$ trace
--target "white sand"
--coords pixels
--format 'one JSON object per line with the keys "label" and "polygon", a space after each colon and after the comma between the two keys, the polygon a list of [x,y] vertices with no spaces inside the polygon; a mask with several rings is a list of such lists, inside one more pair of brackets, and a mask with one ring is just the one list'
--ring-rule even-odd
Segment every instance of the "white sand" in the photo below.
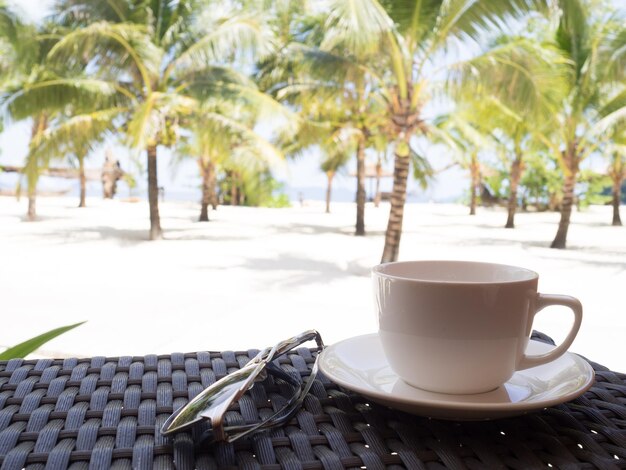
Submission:
{"label": "white sand", "polygon": [[[0,345],[7,346],[60,325],[85,320],[89,323],[48,343],[38,354],[47,356],[144,354],[183,351],[259,348],[307,328],[318,328],[327,343],[376,330],[368,269],[379,262],[389,206],[366,208],[367,237],[353,237],[354,204],[334,204],[332,215],[324,214],[321,202],[285,209],[218,208],[209,223],[197,223],[197,204],[167,203],[160,205],[166,241],[147,242],[147,204],[89,199],[87,209],[77,209],[73,198],[41,198],[37,204],[41,220],[32,224],[23,221],[27,201],[0,197]],[[502,229],[506,214],[499,210],[480,209],[478,215],[470,218],[465,207],[454,205],[408,204],[400,259],[458,259],[490,261],[524,266],[540,272],[540,290],[547,293],[566,293],[579,297],[585,308],[585,322],[572,349],[615,370],[626,371],[626,228],[610,226],[610,207],[598,207],[574,215],[569,237],[570,249],[563,251],[546,248],[555,234],[558,213],[518,214],[516,230]],[[566,309],[553,308],[538,315],[536,326],[557,339],[563,337],[570,320]]]}

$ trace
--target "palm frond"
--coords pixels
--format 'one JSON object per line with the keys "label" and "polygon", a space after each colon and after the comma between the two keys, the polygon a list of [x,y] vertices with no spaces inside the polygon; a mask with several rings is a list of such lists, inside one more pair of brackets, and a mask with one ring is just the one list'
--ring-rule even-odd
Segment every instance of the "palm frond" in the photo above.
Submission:
{"label": "palm frond", "polygon": [[261,59],[269,54],[274,48],[271,32],[262,21],[249,15],[236,15],[217,24],[215,28],[205,32],[186,48],[178,54],[168,67],[166,75],[171,71],[178,73],[186,74],[188,70],[197,70],[208,64],[219,64],[231,57],[247,53],[256,58]]}
{"label": "palm frond", "polygon": [[82,64],[87,56],[90,60],[97,59],[101,63],[105,62],[110,65],[109,69],[110,74],[116,74],[123,70],[136,69],[142,78],[143,86],[149,89],[152,85],[154,77],[158,75],[160,64],[165,52],[153,43],[145,28],[139,25],[127,23],[118,24],[100,21],[69,32],[49,51],[48,58],[52,63],[59,62],[71,64],[77,63]]}
{"label": "palm frond", "polygon": [[432,143],[445,145],[454,155],[454,159],[462,163],[466,164],[471,154],[485,149],[491,146],[492,141],[490,132],[480,126],[484,126],[484,116],[473,106],[478,104],[478,100],[475,102],[467,102],[463,104],[466,106],[456,110],[452,113],[439,116],[429,129],[429,139]]}
{"label": "palm frond", "polygon": [[559,25],[556,34],[556,42],[558,46],[573,62],[577,77],[581,74],[589,55],[589,32],[590,19],[587,5],[581,0],[558,0],[559,12]]}
{"label": "palm frond", "polygon": [[394,28],[393,22],[379,2],[375,0],[330,0],[325,27],[325,36],[320,48],[324,50],[345,49],[355,56],[361,57],[373,54],[380,50],[381,42]]}
{"label": "palm frond", "polygon": [[192,92],[199,87],[202,87],[203,96],[200,96],[200,100],[205,100],[214,97],[219,97],[225,101],[231,101],[235,103],[245,104],[255,115],[259,120],[266,119],[274,121],[278,120],[283,121],[287,125],[296,125],[299,118],[297,114],[280,103],[270,96],[257,89],[252,83],[244,84],[229,82],[219,82],[211,81],[205,82],[198,80],[190,87]]}
{"label": "palm frond", "polygon": [[154,36],[158,43],[162,45],[165,49],[172,51],[178,47],[181,43],[189,43],[189,37],[196,37],[193,33],[194,26],[199,23],[203,23],[202,13],[207,11],[207,4],[206,0],[179,0],[175,1],[167,0],[157,0],[156,2],[160,15],[151,15],[154,26]]}
{"label": "palm frond", "polygon": [[305,119],[301,119],[296,127],[281,128],[276,138],[276,144],[287,157],[296,158],[302,156],[306,150],[317,145],[323,145],[323,143],[328,141],[333,129],[329,122],[317,122]]}
{"label": "palm frond", "polygon": [[539,120],[550,118],[561,103],[567,90],[569,68],[567,60],[551,48],[543,46],[525,38],[514,38],[487,51],[476,58],[453,65],[448,78],[449,91],[458,96],[459,92],[494,97],[501,103],[515,112],[528,118]]}
{"label": "palm frond", "polygon": [[221,114],[213,113],[205,113],[203,118],[211,121],[233,137],[231,146],[233,158],[241,158],[245,159],[251,157],[263,166],[272,167],[279,167],[284,165],[284,154],[276,147],[253,130],[234,119],[228,117]]}
{"label": "palm frond", "polygon": [[432,35],[436,38],[435,43],[444,43],[451,35],[464,39],[471,39],[477,42],[481,40],[485,32],[500,28],[506,25],[507,20],[526,17],[531,12],[541,12],[548,13],[548,2],[544,0],[451,0],[440,2],[441,6]]}
{"label": "palm frond", "polygon": [[320,164],[320,169],[325,172],[336,172],[346,165],[352,158],[356,150],[356,144],[354,139],[326,139],[320,146],[323,156],[322,160]]}
{"label": "palm frond", "polygon": [[128,100],[128,96],[124,95],[125,90],[113,83],[107,81],[91,78],[55,78],[32,83],[18,83],[9,88],[0,99],[2,106],[10,115],[15,120],[25,119],[41,112],[54,112],[62,110],[71,105],[76,113],[86,109],[92,109],[114,105]]}
{"label": "palm frond", "polygon": [[362,80],[362,77],[367,76],[374,78],[381,83],[382,79],[376,71],[365,62],[355,60],[353,56],[334,52],[299,44],[291,44],[288,48],[286,54],[289,58],[289,65],[294,75],[308,77],[329,82],[334,81],[340,84]]}
{"label": "palm frond", "polygon": [[[421,17],[416,9],[414,21],[423,21],[422,29],[416,26],[404,31],[411,54],[419,53],[419,74],[426,64],[448,47],[453,39],[481,45],[488,34],[498,31],[504,33],[510,20],[518,20],[527,16],[532,12],[540,11],[547,13],[549,0],[451,0],[444,1],[433,0],[423,0],[418,4],[423,5],[424,13]],[[400,4],[408,3],[408,0],[399,0]],[[404,9],[411,8],[410,5],[405,5]],[[389,1],[395,4],[395,0]]]}
{"label": "palm frond", "polygon": [[126,125],[126,137],[129,145],[133,148],[139,150],[144,150],[150,144],[156,144],[157,133],[165,127],[165,120],[155,107],[155,101],[156,97],[153,92],[144,100],[136,105]]}
{"label": "palm frond", "polygon": [[626,125],[626,105],[616,109],[597,121],[589,130],[585,137],[585,141],[592,139],[595,137],[601,136],[607,133],[616,127]]}
{"label": "palm frond", "polygon": [[216,92],[219,92],[219,86],[230,83],[238,85],[256,88],[254,81],[244,74],[232,68],[226,66],[207,64],[199,64],[199,69],[186,69],[183,74],[181,70],[177,74],[176,79],[171,82],[178,92],[184,92],[200,100],[205,100],[214,97]]}
{"label": "palm frond", "polygon": [[281,102],[286,102],[300,108],[306,107],[309,113],[316,114],[315,110],[332,111],[333,108],[337,108],[337,98],[340,93],[346,89],[336,82],[323,82],[311,80],[291,84],[283,87],[276,92],[276,99]]}
{"label": "palm frond", "polygon": [[428,159],[411,147],[409,155],[413,171],[413,176],[422,189],[426,189],[434,177],[435,173]]}
{"label": "palm frond", "polygon": [[607,43],[602,52],[608,57],[602,61],[608,70],[607,71],[612,79],[623,82],[626,78],[626,16],[616,14],[614,19],[610,22],[611,28]]}
{"label": "palm frond", "polygon": [[109,0],[96,2],[87,0],[56,0],[52,8],[53,13],[52,18],[59,24],[72,27],[79,26],[84,26],[97,21],[122,22],[128,21],[136,23],[141,23],[145,24],[145,20],[147,12],[145,8],[133,8],[137,2],[130,0]]}
{"label": "palm frond", "polygon": [[54,158],[62,158],[69,154],[87,154],[98,143],[105,139],[107,135],[115,129],[114,121],[120,114],[128,110],[124,108],[113,108],[85,114],[78,114],[54,124],[38,135],[34,137],[32,143],[33,151],[40,155],[46,155],[47,159]]}
{"label": "palm frond", "polygon": [[140,103],[134,106],[130,117],[126,124],[126,135],[129,145],[138,150],[143,150],[149,145],[164,143],[162,138],[172,123],[183,116],[190,114],[198,109],[198,101],[190,97],[175,93],[152,92]]}
{"label": "palm frond", "polygon": [[153,92],[155,107],[163,114],[167,116],[181,116],[190,114],[197,109],[199,103],[198,100],[186,95],[178,93],[169,93]]}
{"label": "palm frond", "polygon": [[432,32],[436,25],[442,4],[441,0],[422,0],[418,1],[410,0],[382,0],[381,2],[388,13],[397,26],[400,33],[405,37],[417,44],[423,41],[428,34]]}
{"label": "palm frond", "polygon": [[622,87],[622,89],[613,96],[608,98],[601,108],[598,111],[598,115],[602,118],[606,117],[615,112],[625,107],[626,107],[626,87]]}
{"label": "palm frond", "polygon": [[[33,129],[23,169],[23,174],[25,175],[29,192],[35,190],[40,174],[41,170],[47,168],[50,162],[50,155],[42,155],[36,151],[35,142],[46,129],[48,117],[44,113],[40,113],[33,116]],[[21,182],[17,184],[21,186]]]}
{"label": "palm frond", "polygon": [[14,11],[2,2],[0,5],[0,37],[7,39],[10,43],[15,44],[18,39],[21,22],[17,15],[14,12]]}

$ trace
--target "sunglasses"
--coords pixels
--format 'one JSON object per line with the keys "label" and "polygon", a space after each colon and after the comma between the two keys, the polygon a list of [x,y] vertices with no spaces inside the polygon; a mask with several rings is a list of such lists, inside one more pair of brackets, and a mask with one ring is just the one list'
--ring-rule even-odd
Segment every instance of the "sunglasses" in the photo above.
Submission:
{"label": "sunglasses", "polygon": [[[225,376],[205,389],[188,403],[176,411],[166,420],[161,429],[161,434],[165,436],[190,429],[200,423],[210,421],[210,428],[201,435],[200,442],[216,442],[220,441],[231,442],[252,433],[283,425],[290,421],[300,408],[317,375],[319,353],[316,357],[315,362],[308,377],[304,383],[286,372],[274,361],[309,341],[316,340],[318,354],[324,347],[320,334],[314,330],[308,330],[296,336],[289,338],[261,351],[242,368]],[[258,382],[265,380],[268,374],[280,379],[291,387],[290,398],[283,403],[277,411],[257,423],[233,425],[226,425],[225,418],[227,410]]]}

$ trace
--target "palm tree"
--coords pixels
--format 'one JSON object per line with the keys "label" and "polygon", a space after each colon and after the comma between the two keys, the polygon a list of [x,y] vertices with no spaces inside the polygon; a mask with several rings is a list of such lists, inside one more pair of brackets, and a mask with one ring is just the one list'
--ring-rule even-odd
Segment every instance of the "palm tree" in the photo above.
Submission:
{"label": "palm tree", "polygon": [[[343,137],[340,132],[338,135],[334,136],[322,142],[319,148],[322,154],[322,160],[320,167],[327,177],[327,185],[325,201],[325,213],[331,213],[330,206],[332,196],[332,184],[335,176],[349,161],[351,156],[354,152],[354,139]],[[358,233],[359,223],[363,225],[361,228],[364,234],[364,214],[357,218],[357,231]]]}
{"label": "palm tree", "polygon": [[371,139],[373,148],[376,153],[376,162],[374,167],[375,175],[375,187],[373,201],[374,207],[378,208],[381,201],[381,179],[383,175],[383,162],[387,161],[387,154],[390,147],[388,137],[383,133],[374,134]]}
{"label": "palm tree", "polygon": [[[526,109],[519,112],[504,105],[498,100],[492,97],[487,97],[474,110],[480,120],[490,125],[493,139],[501,149],[499,153],[503,155],[509,166],[508,175],[508,186],[507,219],[504,228],[514,228],[519,196],[518,191],[525,167],[525,156],[535,152],[541,143],[535,134],[542,132],[552,123],[554,107],[548,102],[538,102],[538,109]],[[543,74],[547,79],[543,80],[541,85],[545,87],[543,92],[558,96],[558,90],[562,89],[562,80],[563,75],[558,72],[551,74],[550,70],[546,70],[546,64],[558,64],[558,57],[553,57],[551,50],[546,50],[543,59],[543,63],[526,63],[525,68],[531,74]]]}
{"label": "palm tree", "polygon": [[[574,191],[582,161],[597,149],[600,136],[598,124],[605,119],[622,114],[626,108],[626,93],[611,94],[612,89],[621,88],[626,71],[626,28],[623,19],[617,13],[596,12],[590,3],[583,0],[559,0],[558,25],[552,32],[553,43],[566,60],[569,67],[569,79],[566,84],[565,95],[552,128],[554,132],[543,139],[559,162],[563,175],[563,196],[559,226],[551,247],[565,249],[574,198]],[[607,96],[614,97],[607,103]]]}
{"label": "palm tree", "polygon": [[115,130],[112,119],[120,113],[117,108],[84,112],[73,113],[71,107],[67,113],[57,113],[49,123],[46,129],[36,135],[31,141],[32,152],[45,167],[51,158],[61,159],[70,158],[75,159],[78,166],[78,175],[80,190],[79,208],[86,207],[86,186],[85,159],[95,146],[100,143]]}
{"label": "palm tree", "polygon": [[470,175],[469,193],[470,197],[470,208],[469,215],[475,215],[479,194],[481,179],[481,171],[479,157],[479,153],[485,150],[490,143],[489,132],[482,128],[477,110],[478,104],[469,105],[468,105],[450,114],[439,116],[435,121],[430,131],[432,142],[440,142],[446,145],[453,153],[453,159],[464,169],[468,170]]}
{"label": "palm tree", "polygon": [[197,160],[202,180],[201,210],[198,221],[209,221],[209,205],[217,206],[217,171],[226,168],[242,167],[246,170],[261,173],[283,163],[283,153],[253,130],[257,117],[253,114],[254,110],[243,106],[233,106],[220,100],[211,100],[201,106],[198,112],[189,119],[188,129],[191,133],[190,138],[181,142],[177,149],[180,158],[193,157]]}
{"label": "palm tree", "polygon": [[[326,124],[332,133],[325,138],[330,142],[334,141],[333,135],[339,133],[344,134],[342,139],[350,138],[354,143],[353,152],[356,158],[356,211],[355,236],[362,236],[366,235],[365,226],[365,214],[366,192],[365,188],[366,170],[366,149],[371,143],[372,136],[377,135],[378,128],[377,118],[381,115],[373,106],[377,103],[369,99],[364,77],[349,77],[344,81],[333,81],[320,77],[316,77],[312,70],[305,72],[306,77],[302,79],[306,84],[299,82],[281,89],[278,95],[283,98],[297,92],[297,98],[289,97],[292,103],[298,103],[302,115],[321,124]],[[332,162],[335,157],[340,158],[334,149],[329,152],[334,155],[328,162],[332,167]],[[317,50],[316,53],[330,57],[334,53]],[[304,58],[300,55],[294,55],[291,60],[297,57]],[[317,81],[321,78],[323,82]]]}
{"label": "palm tree", "polygon": [[[6,95],[7,87],[12,87],[17,79],[23,76],[28,67],[26,62],[30,61],[31,55],[26,52],[32,52],[32,49],[20,50],[21,37],[28,38],[30,34],[23,35],[24,29],[28,29],[32,33],[32,28],[23,24],[11,9],[7,6],[5,2],[1,0],[0,5],[0,82],[2,89],[2,94]],[[34,190],[31,190],[29,185],[29,204],[27,216],[27,220],[34,220],[35,216],[34,195]]]}
{"label": "palm tree", "polygon": [[[455,65],[445,64],[441,67],[433,67],[434,62],[441,58],[444,50],[455,40],[464,39],[478,41],[484,37],[484,32],[501,24],[504,19],[524,15],[531,6],[542,7],[544,2],[528,0],[487,0],[478,2],[471,0],[433,1],[417,2],[410,0],[399,0],[382,4],[375,0],[336,0],[331,2],[328,14],[325,43],[336,47],[340,45],[350,51],[364,50],[379,53],[380,60],[368,69],[368,76],[372,77],[372,88],[385,104],[387,125],[394,142],[394,178],[389,219],[381,262],[395,261],[398,257],[401,236],[412,140],[417,131],[427,132],[423,108],[437,90],[436,83],[443,71],[453,72],[448,83],[453,87],[477,77],[476,84],[490,82],[491,93],[508,105],[516,107],[531,106],[542,97],[537,91],[535,79],[517,65],[518,57],[528,51],[527,41],[521,41],[503,45],[497,44],[479,56]],[[335,73],[342,71],[335,65]]]}
{"label": "palm tree", "polygon": [[121,120],[129,143],[133,148],[146,153],[148,174],[148,195],[150,214],[150,240],[162,239],[158,200],[157,156],[160,147],[174,145],[181,121],[193,115],[203,100],[216,96],[225,101],[232,100],[261,109],[270,109],[284,116],[285,110],[267,96],[257,90],[254,84],[242,74],[225,65],[234,57],[245,57],[247,52],[263,55],[269,51],[270,39],[261,18],[252,14],[241,14],[198,8],[205,3],[197,0],[183,0],[175,2],[160,0],[141,2],[130,0],[102,3],[83,0],[65,0],[58,3],[61,16],[78,26],[62,38],[50,52],[49,57],[58,62],[74,64],[83,62],[87,58],[93,76],[115,87],[127,100],[127,104],[115,119]]}
{"label": "palm tree", "polygon": [[[23,171],[26,175],[28,198],[27,220],[36,220],[36,188],[40,173],[48,164],[52,156],[41,152],[39,144],[50,123],[60,115],[71,102],[80,103],[75,109],[82,111],[85,107],[108,100],[112,91],[80,76],[60,77],[58,68],[49,62],[46,56],[56,39],[58,28],[53,24],[45,24],[37,30],[32,26],[23,25],[18,29],[19,61],[14,69],[10,80],[5,84],[1,99],[5,111],[9,118],[15,121],[32,118],[30,143]],[[71,71],[64,67],[66,73]]]}
{"label": "palm tree", "polygon": [[[472,178],[472,194],[475,195],[478,179],[477,150],[484,147],[487,139],[497,147],[497,153],[503,157],[508,167],[508,192],[506,228],[514,228],[514,221],[518,203],[518,190],[524,170],[524,156],[537,151],[537,146],[541,145],[537,135],[553,124],[553,118],[559,102],[563,98],[562,91],[565,85],[567,73],[566,62],[555,49],[536,40],[518,36],[500,36],[494,43],[494,51],[511,46],[510,54],[513,61],[533,82],[532,92],[540,98],[524,103],[513,101],[505,104],[500,97],[492,95],[490,87],[468,81],[466,90],[463,84],[455,95],[457,102],[457,108],[450,119],[457,129],[457,134],[473,144],[475,151],[471,153],[469,165]],[[507,80],[511,78],[504,74],[490,80],[490,86],[502,86],[506,83],[497,84],[497,80]]]}
{"label": "palm tree", "polygon": [[38,140],[46,129],[47,125],[47,116],[44,112],[33,117],[31,131],[31,135],[29,149],[26,159],[26,163],[24,167],[24,173],[26,174],[28,202],[27,215],[27,221],[36,221],[36,189],[40,171],[42,167],[39,156],[34,152],[32,143]]}
{"label": "palm tree", "polygon": [[[356,159],[356,211],[355,236],[365,236],[366,172],[366,149],[372,145],[373,137],[384,131],[381,127],[381,108],[385,105],[372,96],[369,75],[364,65],[378,59],[369,51],[364,49],[352,50],[339,43],[324,42],[323,28],[326,17],[321,14],[306,14],[306,9],[289,7],[293,2],[278,2],[279,18],[285,18],[277,23],[283,25],[279,30],[285,30],[288,23],[296,29],[290,34],[279,34],[283,46],[269,62],[262,64],[260,76],[263,84],[280,99],[297,108],[305,119],[326,126],[329,130],[328,142],[332,142],[334,132],[348,133],[354,141],[354,152]],[[327,73],[327,68],[331,68],[333,63],[344,70],[345,74]],[[294,17],[300,18],[297,22],[285,20]],[[284,13],[280,8],[280,4],[288,9]],[[324,62],[323,68],[316,66]],[[328,162],[332,165],[332,156]]]}

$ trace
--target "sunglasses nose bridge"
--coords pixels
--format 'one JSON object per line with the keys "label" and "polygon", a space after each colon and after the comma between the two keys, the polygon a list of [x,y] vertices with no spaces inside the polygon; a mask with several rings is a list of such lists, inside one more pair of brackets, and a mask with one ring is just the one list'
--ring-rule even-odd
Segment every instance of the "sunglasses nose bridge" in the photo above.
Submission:
{"label": "sunglasses nose bridge", "polygon": [[229,403],[224,403],[219,406],[214,407],[210,407],[204,410],[201,414],[202,417],[210,419],[213,435],[215,440],[219,441],[226,440],[226,435],[224,430],[223,423],[224,415],[227,410]]}

